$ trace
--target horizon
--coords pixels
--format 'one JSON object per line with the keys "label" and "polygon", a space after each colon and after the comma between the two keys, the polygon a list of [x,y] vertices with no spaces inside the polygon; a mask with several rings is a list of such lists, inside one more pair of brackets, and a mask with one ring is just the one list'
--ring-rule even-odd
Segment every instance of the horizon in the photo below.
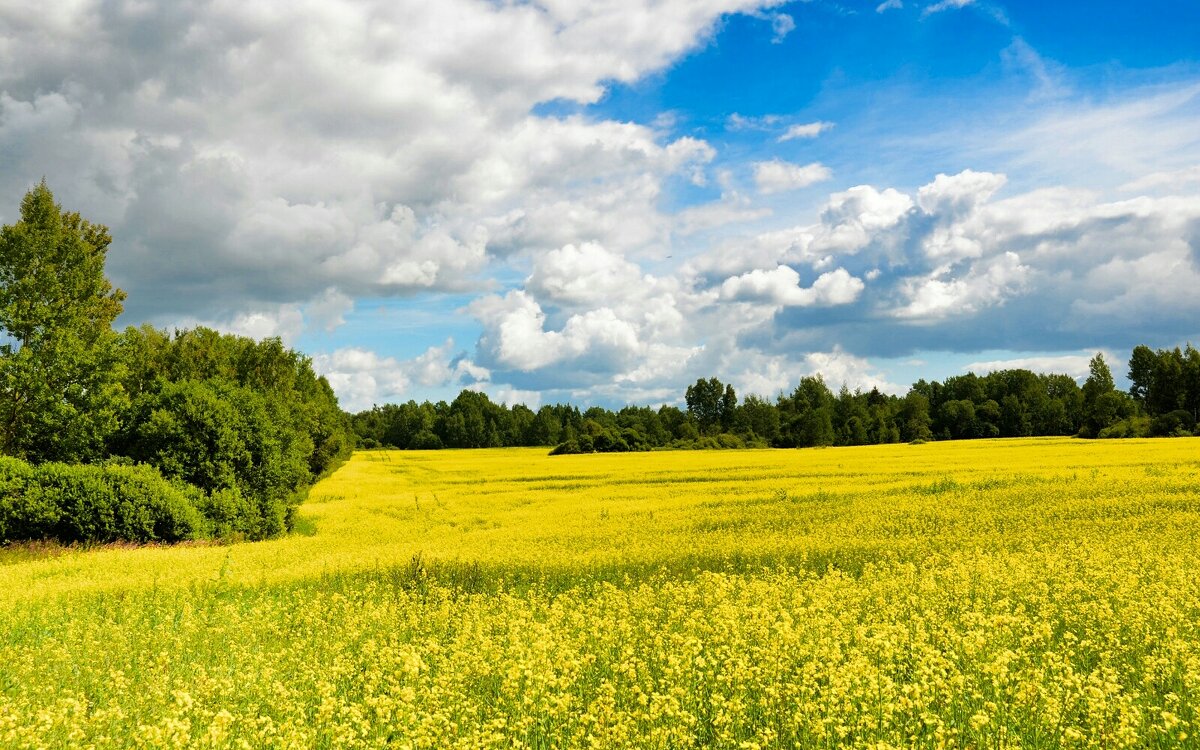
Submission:
{"label": "horizon", "polygon": [[80,3],[69,7],[0,9],[0,223],[12,223],[23,193],[44,176],[62,207],[112,229],[107,275],[130,295],[119,325],[207,326],[256,337],[275,336],[310,355],[348,412],[390,402],[449,400],[464,387],[508,404],[677,405],[696,378],[718,377],[744,395],[772,396],[817,373],[830,385],[902,395],[912,382],[1012,367],[1084,377],[1090,357],[1102,351],[1120,386],[1133,345],[1169,348],[1200,340],[1200,53],[1189,30],[1200,27],[1200,5],[983,1],[611,3],[356,3],[330,0],[283,8]]}

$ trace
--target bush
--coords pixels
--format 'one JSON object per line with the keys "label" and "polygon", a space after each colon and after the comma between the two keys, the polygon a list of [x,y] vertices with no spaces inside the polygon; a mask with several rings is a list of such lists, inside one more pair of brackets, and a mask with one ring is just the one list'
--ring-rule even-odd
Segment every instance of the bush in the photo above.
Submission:
{"label": "bush", "polygon": [[575,440],[568,440],[561,443],[551,450],[549,455],[568,455],[579,454],[583,452],[580,447],[579,443]]}
{"label": "bush", "polygon": [[438,450],[444,447],[441,438],[430,430],[423,429],[415,433],[412,437],[410,445],[410,449],[421,450]]}
{"label": "bush", "polygon": [[184,491],[170,483],[151,467],[118,465],[75,465],[48,463],[33,467],[17,459],[0,458],[0,541],[55,540],[63,542],[105,543],[117,541],[177,541],[205,536],[209,525],[194,502]]}
{"label": "bush", "polygon": [[1099,439],[1114,439],[1144,437],[1151,435],[1151,420],[1147,417],[1129,417],[1102,429],[1095,435]]}
{"label": "bush", "polygon": [[185,489],[170,483],[156,470],[148,466],[130,466],[112,465],[103,468],[102,473],[104,479],[110,487],[117,502],[114,527],[115,539],[131,541],[176,541],[200,538],[211,535],[211,525],[198,507],[196,499],[204,494],[192,488]]}
{"label": "bush", "polygon": [[1185,410],[1178,410],[1159,415],[1152,420],[1149,435],[1154,436],[1186,436],[1191,435],[1196,423],[1191,413]]}
{"label": "bush", "polygon": [[[275,536],[287,530],[292,507],[299,504],[312,479],[308,459],[314,448],[311,437],[292,428],[276,405],[257,392],[224,381],[185,381],[162,383],[157,390],[142,395],[123,436],[122,450],[135,459],[157,468],[167,477],[195,485],[210,496],[207,506],[212,508],[217,525],[257,539]],[[251,515],[246,519],[233,519],[227,515],[232,507]],[[224,493],[234,489],[245,501]]]}
{"label": "bush", "polygon": [[57,522],[57,510],[53,507],[34,507],[29,503],[27,491],[34,470],[29,464],[21,460],[0,455],[0,542],[17,540],[41,538],[40,529],[51,526]]}

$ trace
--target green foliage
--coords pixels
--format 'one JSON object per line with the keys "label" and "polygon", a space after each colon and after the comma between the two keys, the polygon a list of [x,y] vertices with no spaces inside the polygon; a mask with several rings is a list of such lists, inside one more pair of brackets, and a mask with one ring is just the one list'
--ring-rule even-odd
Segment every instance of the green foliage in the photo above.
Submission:
{"label": "green foliage", "polygon": [[731,385],[725,385],[715,378],[700,379],[686,389],[685,399],[689,416],[695,420],[701,434],[710,435],[722,430],[729,429],[734,418],[737,405],[736,393]]}
{"label": "green foliage", "polygon": [[0,455],[0,542],[40,538],[39,530],[52,527],[57,520],[56,508],[37,506],[30,503],[27,493],[27,489],[33,474],[33,468],[26,462],[16,458]]}
{"label": "green foliage", "polygon": [[169,336],[152,328],[128,329],[120,337],[120,348],[126,360],[125,388],[136,396],[123,429],[111,440],[110,451],[156,467],[166,476],[192,484],[209,497],[199,504],[213,520],[214,533],[264,539],[284,532],[311,482],[335,468],[347,457],[354,444],[346,421],[327,382],[313,374],[309,360],[272,339],[259,342],[200,328]]}
{"label": "green foliage", "polygon": [[0,463],[0,541],[55,539],[62,542],[164,541],[169,542],[196,538],[208,534],[209,524],[187,491],[169,482],[152,467],[118,465],[71,465],[51,462],[33,466],[14,458],[1,458]]}
{"label": "green foliage", "polygon": [[1149,435],[1159,437],[1175,437],[1192,435],[1197,423],[1191,412],[1184,409],[1178,409],[1155,417],[1150,422]]}
{"label": "green foliage", "polygon": [[1098,353],[1089,361],[1089,376],[1083,386],[1084,423],[1079,434],[1083,436],[1095,436],[1102,430],[1128,415],[1124,404],[1115,391],[1115,386],[1111,372],[1102,354]]}
{"label": "green foliage", "polygon": [[774,404],[756,395],[751,394],[745,398],[735,418],[735,427],[738,433],[756,436],[769,444],[777,440],[780,436],[781,425],[779,411]]}
{"label": "green foliage", "polygon": [[194,499],[197,506],[208,520],[213,536],[226,539],[253,538],[260,534],[259,511],[255,504],[236,487],[220,488],[208,494],[197,490]]}
{"label": "green foliage", "polygon": [[1130,395],[1145,413],[1157,416],[1178,412],[1186,412],[1194,424],[1200,417],[1200,352],[1189,344],[1182,350],[1153,350],[1145,346],[1134,347],[1129,364]]}
{"label": "green foliage", "polygon": [[[1192,434],[1200,418],[1200,352],[1189,346],[1182,350],[1154,352],[1146,347],[1135,348],[1131,369],[1134,399],[1118,391],[1102,354],[1092,359],[1087,383],[1082,388],[1072,376],[1014,369],[949,377],[943,382],[918,380],[902,399],[873,389],[865,392],[842,387],[835,396],[819,375],[802,378],[795,390],[772,401],[751,394],[739,405],[734,390],[715,378],[701,379],[686,389],[687,412],[668,404],[657,409],[627,405],[616,412],[594,406],[582,413],[571,405],[542,406],[536,414],[524,407],[492,404],[483,393],[465,392],[454,403],[385,405],[352,417],[362,447],[435,448],[450,435],[461,445],[495,445],[495,435],[503,446],[555,445],[554,454],[663,448],[858,445],[952,439],[1039,436],[1115,436]],[[1184,405],[1166,412],[1152,411],[1150,403]],[[1139,406],[1158,421],[1139,417]],[[1149,396],[1161,391],[1174,397]]]}
{"label": "green foliage", "polygon": [[803,377],[791,396],[781,396],[778,403],[780,411],[781,432],[780,443],[783,447],[806,447],[832,445],[838,440],[833,424],[835,399],[821,376]]}
{"label": "green foliage", "polygon": [[1140,416],[1131,416],[1119,420],[1099,430],[1094,437],[1101,439],[1113,439],[1146,437],[1150,435],[1151,429],[1151,421],[1148,417]]}
{"label": "green foliage", "polygon": [[77,213],[63,212],[44,182],[27,193],[21,203],[20,221],[0,229],[0,334],[9,340],[0,346],[0,453],[36,460],[92,460],[101,456],[105,438],[117,427],[124,395],[114,382],[118,368],[112,354],[112,321],[120,314],[125,293],[113,289],[103,273],[104,258],[111,240],[106,227],[85,222]]}

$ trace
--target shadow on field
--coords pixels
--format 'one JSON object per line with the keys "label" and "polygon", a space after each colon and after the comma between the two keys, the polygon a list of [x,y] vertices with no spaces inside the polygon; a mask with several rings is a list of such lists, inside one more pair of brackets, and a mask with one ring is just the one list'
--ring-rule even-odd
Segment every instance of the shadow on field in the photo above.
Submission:
{"label": "shadow on field", "polygon": [[355,591],[368,581],[387,588],[419,593],[437,589],[458,594],[519,594],[535,589],[548,595],[603,584],[624,587],[662,580],[686,581],[708,573],[740,575],[786,570],[820,576],[832,572],[858,579],[869,566],[899,561],[895,554],[864,548],[814,551],[789,555],[686,555],[663,561],[627,561],[586,565],[482,564],[476,561],[441,560],[418,553],[405,564],[382,567],[368,571],[330,572],[311,582],[326,590]]}

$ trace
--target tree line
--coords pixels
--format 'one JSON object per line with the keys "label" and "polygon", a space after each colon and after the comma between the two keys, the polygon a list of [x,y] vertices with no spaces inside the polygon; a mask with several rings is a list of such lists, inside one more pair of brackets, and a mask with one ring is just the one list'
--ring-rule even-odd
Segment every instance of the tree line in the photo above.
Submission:
{"label": "tree line", "polygon": [[0,229],[0,542],[52,538],[67,542],[164,541],[212,537],[267,538],[290,529],[296,508],[315,479],[331,471],[350,454],[355,439],[328,383],[314,373],[309,359],[274,339],[259,341],[200,328],[169,333],[147,326],[116,332],[111,325],[123,308],[125,293],[112,287],[104,274],[104,260],[111,239],[106,228],[62,210],[43,181],[23,198],[18,222]]}
{"label": "tree line", "polygon": [[1039,374],[1026,369],[1006,369],[982,375],[971,373],[938,381],[918,380],[904,396],[842,388],[835,394],[819,375],[804,377],[792,391],[770,399],[753,394],[740,401],[733,387],[715,378],[699,379],[683,393],[686,408],[634,406],[613,410],[595,406],[583,410],[568,404],[546,405],[535,411],[519,403],[511,407],[493,402],[485,394],[464,389],[452,402],[387,404],[354,414],[351,421],[361,447],[416,449],[553,446],[553,453],[575,453],[704,448],[839,446],[999,437],[1064,436],[1099,438],[1193,435],[1200,415],[1200,352],[1191,347],[1155,351],[1145,346],[1135,347],[1129,366],[1130,391],[1119,391],[1102,353],[1092,358],[1084,384],[1065,374]]}

